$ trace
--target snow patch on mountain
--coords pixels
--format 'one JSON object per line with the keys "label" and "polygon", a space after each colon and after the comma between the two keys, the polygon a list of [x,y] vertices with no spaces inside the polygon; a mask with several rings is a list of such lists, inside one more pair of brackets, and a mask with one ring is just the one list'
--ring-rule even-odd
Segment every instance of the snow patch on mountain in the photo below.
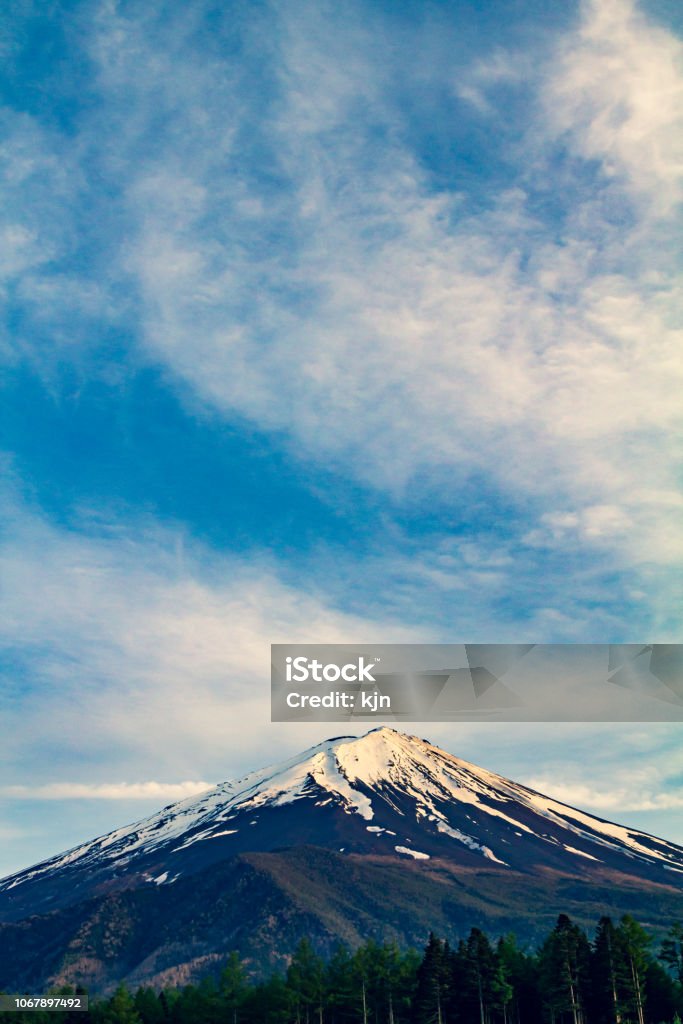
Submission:
{"label": "snow patch on mountain", "polygon": [[564,843],[564,849],[573,854],[595,861],[599,862],[597,858],[583,851],[577,849]]}
{"label": "snow patch on mountain", "polygon": [[316,764],[310,773],[316,783],[333,794],[340,795],[347,805],[347,812],[355,811],[366,820],[373,820],[374,812],[370,799],[365,795],[352,787],[348,778],[343,770],[342,762],[336,758],[333,750],[326,750],[315,757]]}
{"label": "snow patch on mountain", "polygon": [[453,828],[442,821],[437,821],[437,830],[461,842],[469,848],[482,853],[486,858],[506,866],[506,862],[501,860],[486,846],[479,843],[472,837],[465,834],[458,830]]}
{"label": "snow patch on mountain", "polygon": [[428,860],[431,858],[428,854],[399,845],[395,845],[394,849],[401,854],[407,855],[417,860]]}

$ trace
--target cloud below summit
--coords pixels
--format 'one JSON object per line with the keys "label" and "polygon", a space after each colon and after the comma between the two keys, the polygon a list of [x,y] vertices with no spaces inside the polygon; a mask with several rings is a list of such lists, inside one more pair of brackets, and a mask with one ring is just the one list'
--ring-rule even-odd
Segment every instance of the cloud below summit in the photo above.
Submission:
{"label": "cloud below summit", "polygon": [[162,783],[154,781],[132,783],[125,782],[92,784],[63,782],[46,784],[41,786],[29,786],[19,785],[0,787],[0,793],[7,798],[26,800],[63,800],[80,799],[117,800],[152,799],[162,801],[176,801],[193,796],[212,787],[211,783],[198,781],[187,781],[175,783]]}

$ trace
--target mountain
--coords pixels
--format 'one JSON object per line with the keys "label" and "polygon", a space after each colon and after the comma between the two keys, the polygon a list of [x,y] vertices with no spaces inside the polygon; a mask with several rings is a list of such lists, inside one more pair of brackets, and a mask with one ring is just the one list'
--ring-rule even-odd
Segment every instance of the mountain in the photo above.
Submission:
{"label": "mountain", "polygon": [[560,910],[593,924],[599,914],[631,912],[653,927],[665,927],[683,911],[683,848],[650,835],[599,819],[462,760],[418,738],[383,727],[364,736],[333,738],[286,762],[218,787],[0,881],[0,989],[78,980],[103,989],[126,977],[131,983],[184,981],[219,966],[227,951],[236,947],[257,969],[282,963],[304,933],[328,951],[339,937],[352,944],[372,936],[421,945],[431,927],[454,937],[473,925],[503,931],[512,929],[532,942]]}

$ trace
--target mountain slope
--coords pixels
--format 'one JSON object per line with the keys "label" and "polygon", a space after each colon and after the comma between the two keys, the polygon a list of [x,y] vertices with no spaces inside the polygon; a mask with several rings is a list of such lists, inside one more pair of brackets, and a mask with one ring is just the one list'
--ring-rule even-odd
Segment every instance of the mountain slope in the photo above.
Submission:
{"label": "mountain slope", "polygon": [[683,850],[674,844],[594,817],[464,761],[420,739],[383,727],[360,738],[344,737],[329,740],[288,761],[168,807],[135,825],[117,830],[0,882],[0,920],[16,920],[105,892],[141,884],[166,884],[241,853],[313,845],[341,852],[423,860],[441,858],[465,865],[488,863],[528,872],[544,867],[582,872],[600,865],[653,881],[683,886]]}
{"label": "mountain slope", "polygon": [[220,969],[235,949],[255,974],[285,967],[300,938],[305,935],[328,957],[340,940],[352,947],[370,938],[420,948],[432,929],[454,943],[476,925],[494,937],[514,930],[522,943],[536,944],[551,930],[560,911],[590,930],[604,912],[616,918],[628,911],[661,937],[683,913],[683,894],[666,885],[641,882],[602,868],[591,879],[547,870],[535,876],[494,865],[468,869],[443,862],[341,854],[311,846],[282,851],[240,855],[168,885],[137,887],[87,900],[46,915],[0,925],[0,990],[40,992],[55,984],[84,984],[91,992],[112,990],[121,980],[131,987],[143,984],[158,986],[183,984]]}
{"label": "mountain slope", "polygon": [[647,926],[661,930],[683,914],[683,849],[660,839],[596,818],[452,756],[425,741],[382,728],[360,738],[344,737],[327,741],[293,759],[166,808],[135,825],[115,831],[0,882],[0,989],[42,988],[53,983],[84,981],[93,990],[109,989],[121,980],[159,984],[184,982],[219,967],[230,949],[238,949],[256,970],[282,965],[303,934],[329,952],[340,938],[352,945],[368,937],[421,945],[431,927],[454,940],[475,924],[498,934],[510,930],[533,943],[561,910],[590,926],[602,914],[634,913]]}

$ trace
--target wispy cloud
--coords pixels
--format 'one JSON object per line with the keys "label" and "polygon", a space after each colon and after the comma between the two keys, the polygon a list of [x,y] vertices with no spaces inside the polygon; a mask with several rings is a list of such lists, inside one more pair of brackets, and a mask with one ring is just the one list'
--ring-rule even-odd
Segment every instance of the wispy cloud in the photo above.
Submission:
{"label": "wispy cloud", "polygon": [[154,781],[130,783],[125,782],[92,784],[71,782],[51,783],[34,786],[17,785],[0,787],[0,795],[10,799],[29,800],[93,800],[163,800],[175,801],[190,797],[211,788],[211,783],[198,781],[186,781],[175,783],[162,783]]}
{"label": "wispy cloud", "polygon": [[539,773],[532,768],[525,771],[523,780],[525,784],[573,806],[607,814],[618,822],[633,816],[634,812],[656,813],[676,810],[683,807],[683,757],[680,747],[680,727],[667,725],[650,734],[641,726],[634,726],[618,734],[613,726],[594,726],[586,728],[575,749],[576,756],[570,757],[560,751],[550,757]]}
{"label": "wispy cloud", "polygon": [[69,135],[31,113],[7,104],[0,113],[0,127],[4,138],[0,164],[0,193],[2,200],[0,218],[0,302],[5,312],[0,329],[0,358],[4,365],[17,366],[25,362],[50,386],[61,361],[78,368],[88,363],[92,373],[92,358],[111,325],[121,322],[121,312],[128,306],[124,296],[116,291],[109,245],[111,241],[107,222],[99,205],[97,185],[90,176],[84,149],[92,145],[92,139]]}
{"label": "wispy cloud", "polygon": [[10,824],[0,823],[0,839],[4,842],[11,842],[19,840],[26,840],[31,834],[29,831]]}
{"label": "wispy cloud", "polygon": [[[436,496],[444,509],[475,479],[514,507],[514,564],[571,548],[587,561],[606,555],[612,572],[635,573],[634,589],[648,594],[653,618],[670,629],[674,594],[665,567],[683,560],[677,468],[683,435],[681,333],[676,324],[675,208],[680,198],[681,43],[628,0],[586,1],[565,30],[540,34],[527,51],[479,44],[447,69],[437,60],[439,25],[423,18],[419,46],[406,47],[391,15],[301,3],[275,6],[236,21],[231,60],[207,36],[202,3],[167,16],[153,5],[137,12],[104,3],[84,17],[79,30],[95,72],[96,114],[84,109],[74,122],[75,145],[16,116],[8,182],[47,179],[38,216],[24,203],[6,226],[15,271],[67,253],[76,271],[30,273],[23,286],[43,362],[57,339],[75,360],[101,335],[95,315],[130,339],[125,356],[161,366],[193,410],[217,412],[231,423],[254,423],[309,464],[361,480],[401,503]],[[501,131],[497,157],[506,162],[506,180],[458,178],[457,147],[452,179],[434,175],[396,93],[406,58],[422,93],[446,89],[483,127],[504,124],[513,110],[514,132]],[[91,153],[108,190],[105,205],[87,171]],[[75,244],[82,220],[89,251]],[[86,272],[95,253],[96,275]]]}
{"label": "wispy cloud", "polygon": [[[680,72],[676,63],[679,42],[626,2],[584,6],[580,26],[559,39],[522,81],[536,92],[522,146],[507,155],[519,163],[506,189],[474,198],[457,189],[437,189],[407,138],[388,91],[390,52],[354,18],[278,9],[280,47],[272,55],[276,92],[263,100],[265,131],[246,134],[244,100],[229,104],[229,117],[209,94],[214,68],[198,75],[187,98],[174,92],[173,131],[163,137],[157,155],[127,184],[126,201],[136,232],[127,262],[142,294],[143,346],[204,404],[286,435],[301,456],[349,471],[373,486],[404,495],[413,481],[444,494],[476,472],[529,507],[534,530],[543,514],[576,516],[575,543],[612,551],[616,566],[667,563],[683,556],[675,467],[680,453],[681,332],[674,326],[675,278],[670,265],[673,234],[667,217],[677,199]],[[140,58],[142,27],[111,14],[106,35],[117,40],[117,73],[123,77],[128,58],[148,69],[136,87],[155,93],[170,87],[163,62]],[[255,166],[237,156],[238,137],[264,147],[283,186],[268,193]],[[512,73],[501,53],[462,77],[477,84],[483,103],[497,102],[486,89]],[[177,142],[186,128],[195,139],[197,103],[205,116],[203,156]],[[539,214],[539,192],[556,208],[549,218]],[[191,51],[180,64],[181,81],[195,67]],[[554,175],[563,194],[552,194],[546,182]]]}
{"label": "wispy cloud", "polygon": [[[104,781],[127,764],[125,774],[134,779],[159,773],[225,773],[242,766],[250,748],[255,762],[270,759],[269,692],[271,642],[415,640],[426,634],[392,619],[340,612],[314,591],[287,584],[265,557],[218,556],[177,532],[143,524],[83,524],[78,533],[56,528],[21,504],[14,520],[7,521],[0,557],[3,580],[0,635],[6,668],[2,679],[3,761],[12,763],[17,785],[43,783],[41,768],[65,757],[90,763]],[[305,724],[297,730],[305,746],[308,733]],[[31,685],[23,685],[28,671]]]}
{"label": "wispy cloud", "polygon": [[683,807],[683,792],[650,792],[625,786],[608,789],[596,788],[586,784],[567,784],[548,777],[540,777],[529,780],[528,785],[533,788],[571,806],[581,809],[591,808],[597,811],[609,812],[615,815],[624,814],[636,811],[676,810]]}
{"label": "wispy cloud", "polygon": [[587,159],[597,160],[605,177],[624,184],[651,216],[665,216],[675,212],[683,196],[683,148],[680,113],[683,108],[683,43],[669,32],[650,21],[633,0],[583,0],[583,18],[578,33],[560,46],[558,72],[551,81],[546,98],[550,120],[567,135],[576,152]]}

